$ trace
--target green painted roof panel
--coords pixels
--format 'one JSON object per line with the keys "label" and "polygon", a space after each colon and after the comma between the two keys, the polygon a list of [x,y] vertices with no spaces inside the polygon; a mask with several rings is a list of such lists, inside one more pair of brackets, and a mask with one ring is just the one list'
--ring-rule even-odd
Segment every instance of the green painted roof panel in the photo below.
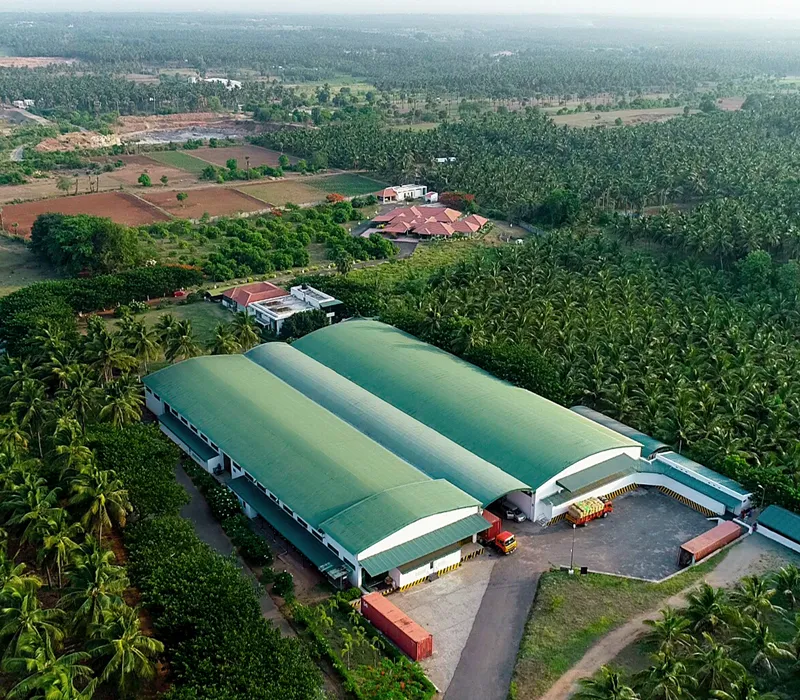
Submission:
{"label": "green painted roof panel", "polygon": [[360,565],[372,576],[380,575],[413,560],[418,559],[487,529],[487,521],[480,515],[471,515],[466,518],[388,550],[359,561]]}
{"label": "green painted roof panel", "polygon": [[586,406],[578,405],[569,409],[578,414],[627,437],[634,440],[642,445],[642,455],[646,458],[657,452],[670,449],[668,445],[659,441],[652,437]]}
{"label": "green painted roof panel", "polygon": [[298,340],[292,345],[387,402],[523,482],[537,488],[569,466],[591,455],[621,447],[639,447],[637,443],[535,394],[513,386],[462,360],[388,325],[375,321],[357,319],[325,327]]}
{"label": "green painted roof panel", "polygon": [[670,451],[661,454],[658,459],[675,464],[684,470],[695,474],[701,479],[707,479],[744,497],[752,494],[738,482],[690,459],[685,456],[675,452]]}
{"label": "green painted roof panel", "polygon": [[485,506],[512,491],[530,489],[529,485],[510,475],[361,387],[291,346],[284,343],[269,343],[258,346],[246,354],[248,358],[261,365],[306,396],[344,420],[434,479],[445,479],[475,498]]}
{"label": "green painted roof panel", "polygon": [[760,514],[757,521],[759,525],[766,527],[780,535],[800,544],[800,516],[776,505],[770,505]]}
{"label": "green painted roof panel", "polygon": [[[146,385],[188,419],[235,461],[315,527],[345,509],[384,490],[431,479],[242,355],[194,357],[143,378]],[[380,522],[375,522],[375,531],[380,532]],[[349,542],[341,541],[342,546],[349,548]]]}
{"label": "green painted roof panel", "polygon": [[419,520],[421,514],[433,515],[464,508],[476,508],[480,503],[445,480],[433,480],[409,484],[386,490],[360,502],[321,523],[320,529],[338,542],[345,538],[355,547],[349,551],[358,553],[380,540]]}

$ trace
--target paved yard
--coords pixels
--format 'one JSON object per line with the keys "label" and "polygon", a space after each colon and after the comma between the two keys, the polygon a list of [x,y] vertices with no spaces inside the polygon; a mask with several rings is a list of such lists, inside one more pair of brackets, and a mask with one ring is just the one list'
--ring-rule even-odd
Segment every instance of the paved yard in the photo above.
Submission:
{"label": "paved yard", "polygon": [[[677,560],[680,545],[715,526],[717,521],[710,521],[703,515],[683,505],[676,500],[653,489],[638,489],[614,500],[614,513],[607,518],[595,520],[584,527],[575,529],[575,567],[587,566],[594,571],[658,580],[678,571]],[[525,522],[518,527],[535,538],[529,546],[538,547],[540,540],[547,540],[546,548],[555,566],[569,565],[573,531],[572,526],[564,521],[542,531],[533,523]]]}
{"label": "paved yard", "polygon": [[[520,524],[507,523],[506,527],[517,535],[519,546],[514,554],[507,557],[488,552],[431,584],[423,583],[404,593],[393,594],[392,601],[434,635],[434,656],[423,664],[429,676],[448,700],[478,697],[484,700],[505,700],[512,675],[520,640],[541,572],[570,563],[573,529],[564,522],[544,529],[534,523],[527,521]],[[608,518],[595,521],[575,531],[575,567],[588,566],[591,570],[648,578],[659,579],[676,571],[679,545],[714,526],[705,517],[654,489],[639,489],[615,500],[615,512]]]}

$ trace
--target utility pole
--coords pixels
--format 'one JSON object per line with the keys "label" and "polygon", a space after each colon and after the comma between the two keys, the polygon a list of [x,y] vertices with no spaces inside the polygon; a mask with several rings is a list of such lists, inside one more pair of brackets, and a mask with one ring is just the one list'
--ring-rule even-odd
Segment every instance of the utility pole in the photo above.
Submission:
{"label": "utility pole", "polygon": [[577,525],[573,523],[572,527],[573,531],[572,539],[571,552],[571,557],[570,561],[569,574],[572,575],[574,574],[574,559],[575,541]]}

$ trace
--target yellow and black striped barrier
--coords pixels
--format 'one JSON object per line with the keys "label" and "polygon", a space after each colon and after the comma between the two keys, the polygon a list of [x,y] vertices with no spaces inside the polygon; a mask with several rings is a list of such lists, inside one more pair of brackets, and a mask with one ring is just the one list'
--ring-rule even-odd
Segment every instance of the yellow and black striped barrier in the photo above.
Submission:
{"label": "yellow and black striped barrier", "polygon": [[466,555],[461,558],[462,563],[469,560],[473,559],[478,556],[482,555],[485,551],[484,548],[480,548],[473,551]]}
{"label": "yellow and black striped barrier", "polygon": [[679,494],[664,486],[659,486],[658,489],[663,493],[677,500],[683,504],[701,513],[707,517],[710,517],[716,515],[713,511]]}

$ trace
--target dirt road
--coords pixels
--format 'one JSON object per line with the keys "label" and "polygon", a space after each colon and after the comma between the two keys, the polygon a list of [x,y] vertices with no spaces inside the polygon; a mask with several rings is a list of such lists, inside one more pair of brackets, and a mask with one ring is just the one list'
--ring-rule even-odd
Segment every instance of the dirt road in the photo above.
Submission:
{"label": "dirt road", "polygon": [[[689,592],[698,584],[694,585],[664,601],[656,608],[638,616],[600,639],[575,666],[562,676],[540,700],[567,700],[577,689],[579,679],[591,676],[604,665],[609,663],[634,641],[648,631],[645,620],[657,618],[664,607],[683,607]],[[729,587],[745,576],[776,570],[790,561],[797,561],[788,550],[758,535],[754,535],[745,539],[730,549],[722,562],[704,578],[713,587]]]}

